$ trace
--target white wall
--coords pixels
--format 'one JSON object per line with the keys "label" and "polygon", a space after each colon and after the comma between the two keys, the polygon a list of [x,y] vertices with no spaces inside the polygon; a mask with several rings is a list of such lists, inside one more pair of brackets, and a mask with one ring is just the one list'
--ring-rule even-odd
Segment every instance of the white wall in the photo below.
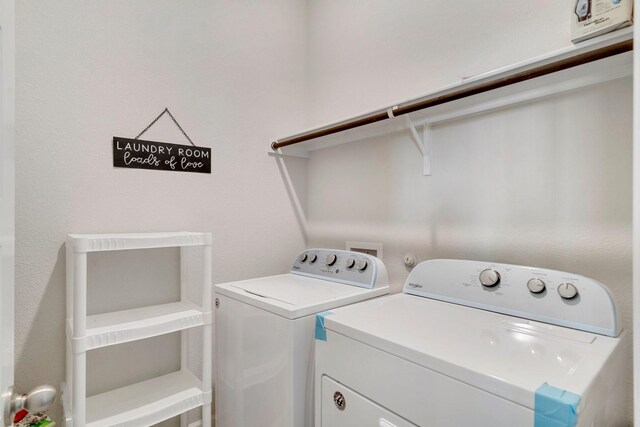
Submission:
{"label": "white wall", "polygon": [[411,98],[460,80],[563,47],[570,44],[570,6],[565,2],[554,0],[540,0],[533,2],[502,0],[482,1],[470,0],[436,1],[405,0],[401,2],[374,0],[345,2],[337,0],[309,1],[309,28],[310,122],[314,125],[390,105],[406,98]]}
{"label": "white wall", "polygon": [[[294,131],[304,120],[305,3],[294,0],[255,2],[149,0],[77,1],[52,0],[17,2],[16,20],[17,34],[17,124],[16,373],[17,386],[24,391],[42,382],[58,385],[64,378],[65,256],[63,246],[66,233],[186,230],[214,232],[214,282],[283,272],[305,243],[301,229],[292,225],[296,220],[275,159],[266,156],[269,141],[273,136]],[[89,308],[94,312],[146,303],[145,296],[158,302],[177,298],[177,254],[173,250],[91,258],[92,292],[101,298]],[[196,144],[212,148],[212,175],[117,169],[112,168],[111,140],[113,136],[133,137],[167,106]],[[125,382],[154,375],[175,368],[175,337],[168,336],[147,345],[92,353],[88,363],[96,367],[87,387],[94,392]],[[149,139],[178,143],[187,143],[168,120],[163,119],[145,137]],[[152,267],[157,273],[150,277],[134,268],[139,265]],[[100,287],[112,286],[113,293],[98,293]],[[115,375],[100,366],[113,366]],[[135,349],[142,352],[138,358],[131,357]],[[59,406],[52,414],[60,420]]]}
{"label": "white wall", "polygon": [[[624,79],[514,108],[436,126],[432,130],[432,177],[422,177],[422,160],[407,132],[372,138],[313,152],[308,164],[309,172],[307,179],[308,246],[344,248],[346,240],[384,243],[384,259],[397,292],[409,273],[401,261],[406,252],[414,253],[420,261],[433,258],[462,258],[538,266],[579,273],[600,280],[612,290],[629,337],[631,326],[631,80]],[[348,2],[330,0],[310,3],[310,125],[315,125],[396,103],[471,76],[570,45],[569,13],[567,2],[459,1],[453,2],[417,1],[391,2],[379,0]]]}

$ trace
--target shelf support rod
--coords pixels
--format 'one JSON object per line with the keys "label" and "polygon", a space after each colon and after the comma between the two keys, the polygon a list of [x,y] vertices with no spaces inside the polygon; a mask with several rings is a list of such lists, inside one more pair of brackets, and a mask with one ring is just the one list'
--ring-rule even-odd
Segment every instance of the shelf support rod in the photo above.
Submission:
{"label": "shelf support rod", "polygon": [[[408,128],[411,132],[413,139],[414,143],[422,155],[423,156],[427,155],[425,148],[423,138],[420,137],[417,131],[415,126],[408,116],[405,116],[406,122]],[[429,126],[426,123],[425,126]]]}
{"label": "shelf support rod", "polygon": [[420,136],[416,127],[408,115],[404,116],[406,124],[412,135],[412,140],[420,152],[423,158],[423,176],[431,176],[431,134],[430,130],[431,126],[429,122],[424,123],[422,131],[422,136]]}

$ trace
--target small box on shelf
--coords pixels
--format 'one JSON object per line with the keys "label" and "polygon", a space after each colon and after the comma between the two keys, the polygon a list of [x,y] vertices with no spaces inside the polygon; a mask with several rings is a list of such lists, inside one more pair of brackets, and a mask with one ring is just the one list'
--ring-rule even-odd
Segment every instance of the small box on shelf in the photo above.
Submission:
{"label": "small box on shelf", "polygon": [[572,5],[573,9],[571,14],[572,20],[572,42],[576,43],[603,34],[631,25],[633,20],[633,0],[575,0]]}

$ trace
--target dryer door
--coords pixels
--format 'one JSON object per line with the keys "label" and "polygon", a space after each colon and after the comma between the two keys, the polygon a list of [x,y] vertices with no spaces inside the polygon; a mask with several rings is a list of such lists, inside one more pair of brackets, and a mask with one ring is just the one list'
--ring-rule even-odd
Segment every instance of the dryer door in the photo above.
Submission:
{"label": "dryer door", "polygon": [[416,425],[393,413],[352,390],[326,376],[322,376],[322,427],[349,427],[353,426],[370,427],[417,427]]}

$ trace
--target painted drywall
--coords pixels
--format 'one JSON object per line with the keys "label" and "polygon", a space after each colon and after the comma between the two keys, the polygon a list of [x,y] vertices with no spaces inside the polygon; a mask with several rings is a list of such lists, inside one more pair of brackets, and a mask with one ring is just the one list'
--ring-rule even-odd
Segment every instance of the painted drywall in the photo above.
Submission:
{"label": "painted drywall", "polygon": [[480,2],[473,0],[460,0],[453,2],[408,0],[399,3],[381,0],[346,2],[335,0],[309,1],[309,115],[311,126],[394,104],[404,99],[412,98],[466,78],[570,45],[570,6],[565,2],[550,0],[531,2],[500,0]]}
{"label": "painted drywall", "polygon": [[[611,288],[628,338],[631,331],[631,80],[622,79],[565,95],[432,127],[432,176],[422,176],[422,160],[407,131],[367,139],[313,152],[308,162],[307,192],[308,246],[344,248],[345,241],[381,242],[384,246],[384,260],[397,293],[410,271],[402,263],[403,254],[412,253],[421,261],[433,258],[461,258],[538,266],[577,273],[597,279]],[[570,44],[569,9],[566,2],[461,1],[457,2],[328,1],[310,3],[309,25],[310,125],[316,125],[393,104],[471,76],[556,50]],[[628,400],[628,420],[632,416]],[[630,384],[626,396],[632,397]]]}
{"label": "painted drywall", "polygon": [[[78,1],[18,1],[16,15],[17,40],[16,163],[16,385],[25,391],[43,382],[57,385],[64,379],[65,307],[65,262],[64,243],[67,233],[165,231],[187,230],[213,232],[214,283],[283,272],[306,243],[275,160],[267,155],[268,141],[275,135],[292,132],[304,121],[305,4],[294,0],[259,2],[231,2],[202,0]],[[178,262],[176,250],[90,257],[90,313],[166,301],[177,298]],[[212,148],[212,173],[207,175],[112,168],[112,136],[134,137],[167,106],[196,144]],[[176,337],[168,335],[142,344],[91,352],[88,390],[93,393],[177,368]],[[186,140],[165,116],[144,136],[148,139],[184,144]],[[60,420],[59,405],[51,413]]]}

